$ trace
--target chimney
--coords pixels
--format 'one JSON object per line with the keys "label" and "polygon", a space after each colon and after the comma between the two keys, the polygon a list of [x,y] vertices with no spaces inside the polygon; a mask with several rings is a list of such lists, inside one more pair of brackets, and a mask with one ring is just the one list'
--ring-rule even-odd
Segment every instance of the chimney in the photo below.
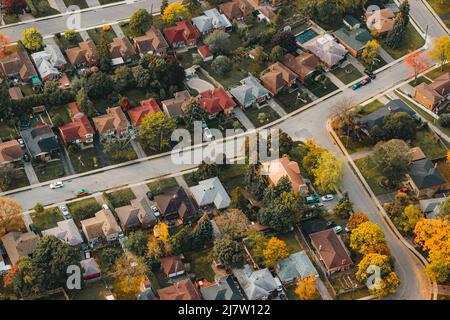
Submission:
{"label": "chimney", "polygon": [[319,245],[319,251],[321,251],[322,247],[322,245]]}

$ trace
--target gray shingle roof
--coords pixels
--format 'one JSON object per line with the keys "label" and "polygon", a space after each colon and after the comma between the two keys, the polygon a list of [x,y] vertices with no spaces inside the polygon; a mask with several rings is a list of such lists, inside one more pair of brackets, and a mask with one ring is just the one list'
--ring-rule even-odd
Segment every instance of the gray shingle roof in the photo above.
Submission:
{"label": "gray shingle roof", "polygon": [[243,300],[243,297],[237,285],[231,276],[226,276],[219,279],[215,285],[200,288],[200,292],[205,300]]}
{"label": "gray shingle roof", "polygon": [[377,125],[377,126],[381,126],[384,124],[384,120],[387,115],[392,114],[399,112],[404,112],[412,116],[416,113],[406,104],[406,103],[399,99],[395,99],[386,104],[385,106],[365,116],[360,118],[360,122],[366,126],[370,130]]}
{"label": "gray shingle roof", "polygon": [[318,275],[318,273],[311,262],[305,251],[302,251],[294,253],[285,259],[278,262],[277,265],[278,272],[276,273],[282,282],[289,282],[297,278],[302,278],[306,277],[310,275]]}
{"label": "gray shingle roof", "polygon": [[435,168],[433,164],[428,158],[416,161],[414,161],[410,169],[409,175],[413,181],[416,186],[420,189],[424,189],[433,187],[441,185],[446,183],[445,179],[437,168]]}

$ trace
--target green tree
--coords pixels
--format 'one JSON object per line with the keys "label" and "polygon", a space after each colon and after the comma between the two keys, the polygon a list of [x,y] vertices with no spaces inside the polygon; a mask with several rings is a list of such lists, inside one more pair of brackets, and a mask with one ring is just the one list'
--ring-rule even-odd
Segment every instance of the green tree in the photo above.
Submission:
{"label": "green tree", "polygon": [[270,59],[272,62],[276,62],[280,60],[283,56],[283,49],[281,46],[277,45],[273,47],[270,54]]}
{"label": "green tree", "polygon": [[347,192],[339,201],[337,205],[334,208],[334,213],[341,218],[345,219],[349,218],[351,213],[353,210],[353,204],[349,199]]}
{"label": "green tree", "polygon": [[113,82],[111,76],[103,72],[96,72],[89,76],[89,78],[87,79],[85,87],[87,95],[92,99],[103,98],[109,95],[113,90]]}
{"label": "green tree", "polygon": [[421,210],[414,207],[415,206],[411,204],[407,206],[406,206],[403,212],[400,217],[398,217],[395,221],[402,231],[407,232],[408,232],[412,231],[419,220],[423,218],[423,214]]}
{"label": "green tree", "polygon": [[199,249],[203,248],[206,244],[212,243],[213,239],[213,231],[212,224],[209,218],[207,213],[206,213],[198,220],[197,224],[194,229],[192,235],[192,243],[193,247]]}
{"label": "green tree", "polygon": [[94,112],[94,106],[92,102],[86,94],[84,89],[80,89],[77,94],[76,96],[76,100],[77,104],[80,109],[80,111],[84,113],[84,114],[89,117],[93,117],[92,116]]}
{"label": "green tree", "polygon": [[36,213],[42,213],[44,212],[44,208],[42,204],[38,202],[38,204],[37,202],[33,208]]}
{"label": "green tree", "polygon": [[407,22],[405,25],[405,19],[402,13],[398,13],[395,19],[395,22],[393,27],[388,33],[385,41],[386,45],[393,49],[397,49],[402,45],[404,38]]}
{"label": "green tree", "polygon": [[144,116],[141,123],[139,127],[139,131],[140,135],[142,141],[146,147],[153,151],[160,152],[167,149],[170,145],[171,137],[172,132],[176,129],[176,121],[168,117],[162,112],[156,112],[158,113],[148,114]]}
{"label": "green tree", "polygon": [[67,30],[66,30],[63,35],[65,40],[69,41],[67,42],[72,42],[76,40],[78,35],[78,34],[75,30],[71,29]]}
{"label": "green tree", "polygon": [[415,121],[410,115],[405,112],[399,112],[391,114],[386,116],[383,128],[384,134],[384,139],[388,140],[389,139],[397,139],[408,140],[414,138],[416,134],[416,126]]}
{"label": "green tree", "polygon": [[146,31],[150,29],[152,20],[152,16],[148,13],[148,11],[142,8],[134,12],[130,19],[129,24],[129,30],[132,36],[135,37],[144,35]]}
{"label": "green tree", "polygon": [[230,207],[233,208],[237,208],[241,210],[246,211],[248,210],[247,204],[248,202],[246,198],[243,193],[243,191],[241,187],[237,187],[232,190],[232,191],[230,195],[231,201]]}
{"label": "green tree", "polygon": [[232,62],[228,57],[221,55],[217,57],[216,57],[212,63],[211,66],[215,71],[218,75],[223,76],[227,74],[231,71],[232,67]]}
{"label": "green tree", "polygon": [[233,239],[238,239],[242,238],[247,235],[249,228],[249,222],[245,214],[241,210],[237,209],[228,209],[219,215],[215,217],[215,221],[218,227],[222,233],[228,236]]}
{"label": "green tree", "polygon": [[386,142],[380,142],[375,145],[373,153],[370,158],[376,168],[388,179],[392,182],[396,182],[403,178],[405,174],[409,171],[412,159],[412,156],[408,146],[403,141],[397,140],[391,140]]}
{"label": "green tree", "polygon": [[211,33],[205,38],[204,43],[208,46],[211,51],[217,54],[222,55],[226,55],[230,53],[231,46],[230,37],[228,33],[218,30],[216,30]]}
{"label": "green tree", "polygon": [[126,89],[130,87],[134,80],[132,71],[129,67],[125,66],[122,66],[115,69],[113,77],[114,87],[115,91],[121,92]]}
{"label": "green tree", "polygon": [[228,268],[238,268],[243,266],[244,262],[244,255],[242,245],[238,242],[225,237],[222,238],[214,241],[213,254],[213,258],[217,261],[223,265]]}
{"label": "green tree", "polygon": [[260,209],[258,213],[258,222],[262,224],[270,227],[279,232],[284,232],[290,230],[294,224],[295,218],[293,212],[284,204],[280,198],[276,198],[276,199],[266,206]]}
{"label": "green tree", "polygon": [[106,34],[104,30],[101,30],[100,33],[98,45],[97,44],[96,49],[99,59],[99,66],[101,71],[106,72],[110,71],[112,67],[111,55],[110,53],[108,39],[106,38]]}
{"label": "green tree", "polygon": [[184,111],[184,119],[186,126],[191,130],[195,129],[194,128],[194,123],[197,121],[202,121],[207,118],[207,114],[203,108],[202,109],[193,97],[189,102]]}
{"label": "green tree", "polygon": [[151,79],[151,75],[149,70],[140,65],[135,67],[132,70],[134,79],[138,88],[144,88],[148,87]]}
{"label": "green tree", "polygon": [[332,192],[339,187],[342,179],[343,173],[343,162],[341,159],[337,159],[334,154],[328,151],[324,151],[319,157],[317,161],[317,165],[312,171],[314,176],[314,180],[318,190],[323,193]]}
{"label": "green tree", "polygon": [[138,256],[142,257],[146,255],[147,247],[147,245],[149,238],[148,234],[144,233],[142,230],[138,230],[129,234],[127,238],[124,242],[125,247],[132,253],[137,256]]}
{"label": "green tree", "polygon": [[202,163],[198,166],[198,170],[194,171],[191,176],[192,177],[192,181],[197,183],[200,181],[208,179],[214,177],[218,176],[219,172],[219,169],[216,163],[208,163],[204,161],[202,161]]}

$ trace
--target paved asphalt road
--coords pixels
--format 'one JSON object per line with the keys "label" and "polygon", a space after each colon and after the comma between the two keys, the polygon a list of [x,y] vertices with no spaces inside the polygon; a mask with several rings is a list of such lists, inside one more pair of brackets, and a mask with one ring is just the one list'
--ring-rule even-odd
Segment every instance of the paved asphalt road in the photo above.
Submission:
{"label": "paved asphalt road", "polygon": [[[174,165],[169,156],[167,156],[89,176],[77,178],[65,183],[65,188],[53,191],[48,190],[48,185],[9,195],[17,200],[26,208],[30,208],[37,202],[44,204],[57,203],[73,197],[73,193],[77,188],[85,187],[92,191],[98,191],[123,185],[130,184],[162,175],[188,169],[191,165]],[[342,157],[341,153],[333,143],[326,131],[325,124],[332,113],[335,104],[346,97],[351,97],[355,103],[362,102],[378,94],[388,91],[411,75],[411,71],[405,64],[401,63],[393,66],[378,74],[376,80],[371,84],[356,91],[349,89],[307,110],[288,119],[276,126],[281,128],[296,139],[312,139]],[[395,269],[401,280],[401,284],[396,293],[389,298],[396,299],[412,300],[419,299],[429,299],[431,294],[431,287],[423,272],[423,267],[417,258],[398,240],[377,211],[376,207],[346,163],[342,188],[349,192],[350,197],[355,204],[355,209],[364,212],[369,215],[370,219],[382,227],[395,261]],[[424,31],[428,23],[428,35],[434,37],[442,35],[446,33],[424,6],[420,0],[410,0],[411,13]],[[136,8],[128,10],[128,15]]]}

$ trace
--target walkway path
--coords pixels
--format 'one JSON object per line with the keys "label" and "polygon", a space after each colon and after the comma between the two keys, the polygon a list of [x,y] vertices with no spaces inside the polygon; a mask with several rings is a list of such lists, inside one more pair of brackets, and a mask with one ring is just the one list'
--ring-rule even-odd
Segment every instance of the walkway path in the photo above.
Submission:
{"label": "walkway path", "polygon": [[146,153],[145,152],[140,144],[137,140],[131,140],[131,144],[134,150],[138,157],[139,158],[143,158],[147,157]]}
{"label": "walkway path", "polygon": [[330,72],[329,72],[326,74],[331,81],[333,83],[339,88],[345,87],[347,85],[344,83],[332,73]]}
{"label": "walkway path", "polygon": [[242,110],[238,107],[236,108],[234,108],[234,113],[236,117],[246,129],[246,130],[250,130],[255,129],[255,127]]}
{"label": "walkway path", "polygon": [[272,98],[267,101],[270,107],[281,117],[282,117],[287,115],[287,112]]}
{"label": "walkway path", "polygon": [[125,37],[125,34],[121,28],[118,24],[115,24],[111,25],[112,28],[113,29],[117,36],[118,37]]}
{"label": "walkway path", "polygon": [[367,150],[364,150],[354,153],[350,155],[353,160],[354,160],[366,157],[368,155],[372,154],[373,152],[373,150],[371,149]]}
{"label": "walkway path", "polygon": [[395,59],[391,56],[381,47],[380,47],[378,52],[379,52],[380,57],[388,63],[393,62]]}

